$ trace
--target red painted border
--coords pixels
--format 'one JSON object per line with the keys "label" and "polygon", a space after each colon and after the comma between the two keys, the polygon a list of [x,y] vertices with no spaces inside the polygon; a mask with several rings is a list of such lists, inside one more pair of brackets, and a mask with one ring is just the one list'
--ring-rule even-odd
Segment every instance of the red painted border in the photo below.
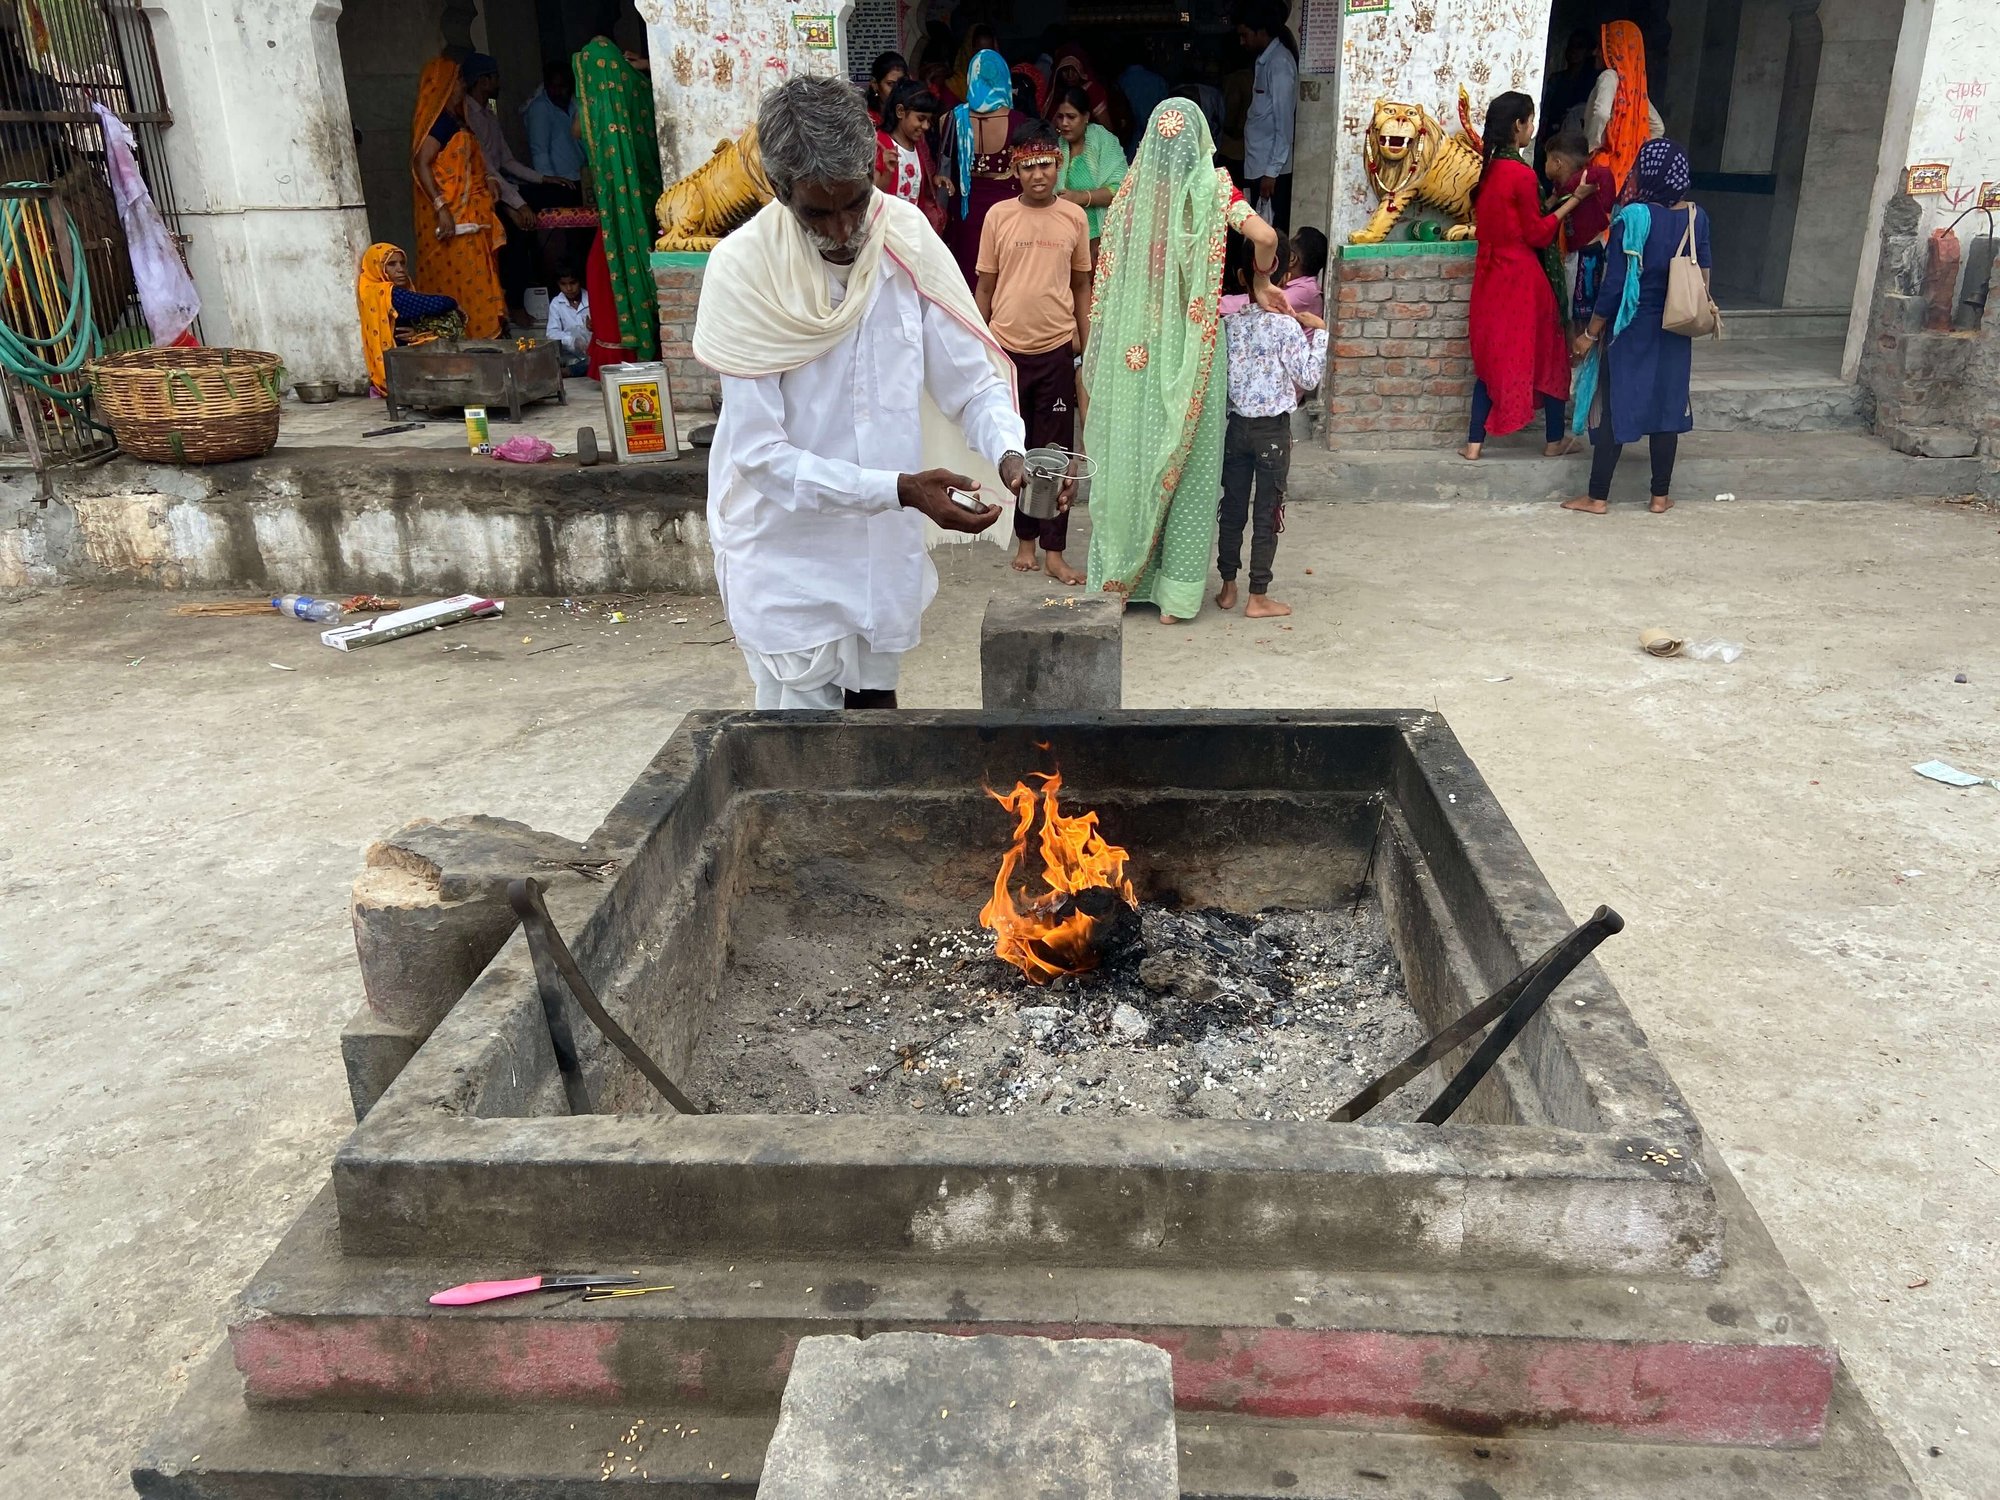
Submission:
{"label": "red painted border", "polygon": [[[1055,1338],[1133,1338],[1164,1348],[1173,1356],[1178,1408],[1397,1431],[1441,1431],[1482,1436],[1579,1429],[1654,1441],[1767,1448],[1816,1446],[1822,1440],[1838,1355],[1831,1347],[1420,1334],[1278,1327],[1191,1328],[1106,1324],[951,1324],[894,1326],[961,1336],[998,1333]],[[305,1319],[265,1316],[232,1329],[231,1339],[249,1399],[258,1403],[337,1403],[360,1399],[428,1405],[616,1402],[629,1395],[619,1370],[650,1371],[634,1399],[659,1392],[662,1375],[680,1399],[702,1401],[720,1381],[737,1397],[781,1394],[797,1338],[818,1331],[889,1331],[886,1325],[759,1320],[769,1362],[758,1366],[676,1341],[673,1325],[555,1319],[452,1317]]]}

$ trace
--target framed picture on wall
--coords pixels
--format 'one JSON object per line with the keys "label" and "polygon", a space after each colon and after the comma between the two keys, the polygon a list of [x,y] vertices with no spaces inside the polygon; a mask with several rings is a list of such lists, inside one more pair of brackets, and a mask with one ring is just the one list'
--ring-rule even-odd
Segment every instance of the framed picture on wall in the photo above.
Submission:
{"label": "framed picture on wall", "polygon": [[816,51],[837,51],[836,17],[831,14],[815,14],[794,12],[791,17],[795,37],[801,49]]}
{"label": "framed picture on wall", "polygon": [[1937,195],[1946,192],[1949,186],[1949,163],[1912,164],[1906,169],[1905,192],[1913,196]]}

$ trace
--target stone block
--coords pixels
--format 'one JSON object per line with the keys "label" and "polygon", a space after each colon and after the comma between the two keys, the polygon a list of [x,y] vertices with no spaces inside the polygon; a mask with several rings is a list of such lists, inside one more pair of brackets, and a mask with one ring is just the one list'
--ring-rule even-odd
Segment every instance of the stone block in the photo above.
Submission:
{"label": "stone block", "polygon": [[992,1496],[1088,1496],[1095,1500],[1177,1500],[1180,1492],[1170,1357],[1162,1350],[1135,1341],[891,1333],[863,1340],[847,1336],[810,1337],[800,1340],[757,1492],[760,1500],[955,1500]]}
{"label": "stone block", "polygon": [[1122,603],[1111,595],[1034,594],[995,596],[989,602],[981,628],[982,704],[987,711],[1046,712],[1116,710],[1122,703]]}
{"label": "stone block", "polygon": [[534,873],[546,882],[565,873],[565,866],[582,856],[579,844],[510,820],[475,815],[410,823],[367,849],[364,869],[352,888],[351,912],[367,1007],[384,1022],[421,1042],[505,942],[517,922],[505,896],[508,881]]}
{"label": "stone block", "polygon": [[341,1051],[356,1121],[361,1121],[391,1085],[425,1039],[384,1019],[364,1002],[340,1034]]}
{"label": "stone block", "polygon": [[1974,456],[1979,450],[1979,440],[1975,434],[1962,429],[1938,426],[1891,426],[1882,433],[1892,448],[1899,452],[1923,458],[1961,458]]}

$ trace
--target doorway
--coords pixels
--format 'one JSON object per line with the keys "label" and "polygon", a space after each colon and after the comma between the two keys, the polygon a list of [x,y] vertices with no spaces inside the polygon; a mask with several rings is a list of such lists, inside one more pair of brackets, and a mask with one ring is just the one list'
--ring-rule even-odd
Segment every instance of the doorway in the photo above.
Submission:
{"label": "doorway", "polygon": [[1670,136],[1686,146],[1693,171],[1692,194],[1711,215],[1715,291],[1739,336],[1763,334],[1843,338],[1856,287],[1904,0],[1556,0],[1551,12],[1549,79],[1561,74],[1572,36],[1591,36],[1607,20],[1633,20],[1646,38],[1649,91]]}
{"label": "doorway", "polygon": [[459,57],[476,51],[493,55],[500,68],[500,89],[493,108],[510,147],[523,163],[532,159],[520,111],[540,87],[548,64],[563,63],[594,36],[611,33],[632,0],[346,0],[337,27],[371,239],[406,246],[414,242],[409,133],[418,80],[427,62],[444,52]]}

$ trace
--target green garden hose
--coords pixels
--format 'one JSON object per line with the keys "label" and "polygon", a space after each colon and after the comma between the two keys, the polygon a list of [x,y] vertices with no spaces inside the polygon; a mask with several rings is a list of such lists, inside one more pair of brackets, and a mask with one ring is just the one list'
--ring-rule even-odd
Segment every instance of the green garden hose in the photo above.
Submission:
{"label": "green garden hose", "polygon": [[[73,219],[67,221],[75,276],[65,290],[66,303],[60,328],[48,338],[37,338],[13,328],[0,312],[0,367],[33,390],[82,412],[88,398],[87,386],[75,380],[87,362],[99,352],[101,340],[91,318],[89,276],[82,236]],[[0,197],[0,275],[18,263],[24,251],[31,256],[32,246],[23,246],[30,198],[15,196]],[[6,190],[46,190],[46,185],[18,182],[6,184]],[[68,344],[68,352],[52,362],[46,352]],[[68,378],[71,387],[51,383]]]}

